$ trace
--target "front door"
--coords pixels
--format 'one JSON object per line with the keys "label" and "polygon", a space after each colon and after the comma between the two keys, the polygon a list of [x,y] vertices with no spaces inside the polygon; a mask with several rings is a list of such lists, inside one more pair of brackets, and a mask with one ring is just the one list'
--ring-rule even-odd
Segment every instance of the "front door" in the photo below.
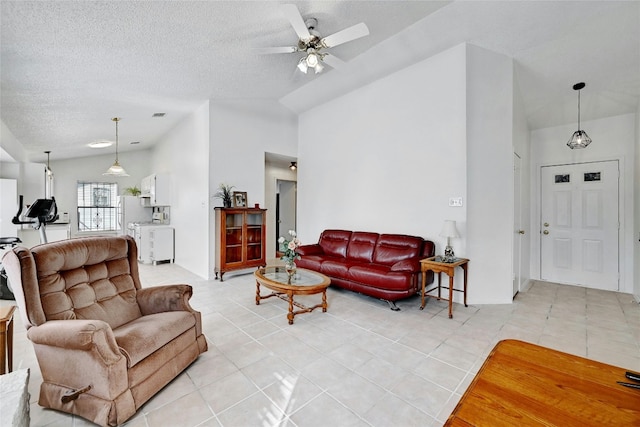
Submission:
{"label": "front door", "polygon": [[618,185],[619,177],[618,160],[577,164],[541,167],[541,199],[540,238],[541,280],[607,290],[618,290],[619,275],[618,268],[618,231],[619,227],[618,210]]}

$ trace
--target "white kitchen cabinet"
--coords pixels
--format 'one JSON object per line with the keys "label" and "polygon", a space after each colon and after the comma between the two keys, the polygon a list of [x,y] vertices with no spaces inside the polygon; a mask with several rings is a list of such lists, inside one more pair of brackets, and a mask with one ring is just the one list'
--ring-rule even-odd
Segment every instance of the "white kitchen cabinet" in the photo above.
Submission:
{"label": "white kitchen cabinet", "polygon": [[145,224],[135,226],[135,238],[138,249],[138,261],[144,263],[156,263],[164,261],[173,262],[175,257],[174,250],[174,231],[173,227],[166,226],[146,225]]}
{"label": "white kitchen cabinet", "polygon": [[141,194],[140,196],[143,200],[144,205],[149,206],[170,206],[170,182],[169,175],[164,173],[160,174],[153,174],[142,179],[141,186]]}

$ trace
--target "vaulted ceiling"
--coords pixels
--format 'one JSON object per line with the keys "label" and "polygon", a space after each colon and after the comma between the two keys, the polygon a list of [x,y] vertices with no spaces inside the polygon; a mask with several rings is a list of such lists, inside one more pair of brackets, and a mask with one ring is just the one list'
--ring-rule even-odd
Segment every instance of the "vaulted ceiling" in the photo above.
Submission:
{"label": "vaulted ceiling", "polygon": [[[95,140],[114,140],[113,117],[120,116],[120,151],[149,148],[192,110],[209,99],[277,100],[298,113],[348,91],[461,43],[466,42],[512,57],[515,61],[516,79],[531,129],[575,122],[577,97],[571,85],[582,80],[588,84],[582,92],[582,121],[636,111],[640,94],[640,1],[468,1],[458,2],[412,1],[97,1],[1,1],[0,6],[1,21],[0,58],[1,93],[0,118],[27,151],[31,161],[44,161],[44,150],[52,150],[52,160],[99,154],[86,145]],[[298,37],[279,8],[282,3],[295,3],[303,16],[317,18],[317,30],[325,36],[364,21],[370,29],[370,35],[333,48],[332,52],[348,64],[338,71],[328,67],[319,75],[300,73],[295,67],[302,54],[259,55],[254,48],[294,45]],[[163,118],[152,118],[158,112],[167,113]]]}

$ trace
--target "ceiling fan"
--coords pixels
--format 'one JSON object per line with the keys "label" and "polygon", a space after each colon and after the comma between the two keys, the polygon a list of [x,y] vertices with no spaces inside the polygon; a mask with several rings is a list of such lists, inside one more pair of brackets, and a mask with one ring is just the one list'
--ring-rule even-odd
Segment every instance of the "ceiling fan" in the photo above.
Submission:
{"label": "ceiling fan", "polygon": [[276,53],[293,53],[302,52],[306,54],[299,61],[297,66],[300,71],[306,74],[309,68],[313,69],[316,74],[321,72],[324,68],[323,63],[327,64],[334,68],[338,68],[346,63],[325,50],[347,42],[369,35],[369,30],[365,23],[360,23],[337,32],[331,35],[324,37],[316,30],[317,21],[314,17],[304,20],[297,7],[293,4],[286,4],[281,6],[281,11],[290,22],[299,39],[296,46],[272,47],[259,49],[260,52],[269,54]]}

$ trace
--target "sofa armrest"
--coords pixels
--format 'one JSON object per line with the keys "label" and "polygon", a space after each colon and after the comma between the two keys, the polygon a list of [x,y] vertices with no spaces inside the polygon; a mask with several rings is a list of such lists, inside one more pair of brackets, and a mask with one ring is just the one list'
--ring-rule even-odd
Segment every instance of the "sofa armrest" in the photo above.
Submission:
{"label": "sofa armrest", "polygon": [[171,311],[194,311],[189,304],[189,300],[192,295],[192,288],[190,285],[183,284],[179,285],[169,285],[144,288],[137,290],[137,301],[142,314],[145,315]]}
{"label": "sofa armrest", "polygon": [[320,255],[324,254],[324,252],[322,248],[319,244],[310,244],[308,245],[303,245],[297,248],[297,250],[296,250],[301,256]]}
{"label": "sofa armrest", "polygon": [[109,324],[100,320],[72,319],[74,320],[60,320],[48,321],[39,326],[30,327],[27,332],[28,338],[36,345],[41,345],[59,348],[65,350],[71,350],[91,351],[95,349],[105,364],[109,365],[117,362],[123,357],[119,349],[112,330]]}
{"label": "sofa armrest", "polygon": [[435,244],[433,241],[429,240],[425,240],[423,245],[421,257],[423,258],[427,258],[435,256]]}
{"label": "sofa armrest", "polygon": [[419,260],[414,259],[410,259],[408,260],[404,260],[397,262],[391,266],[390,271],[393,272],[409,272],[413,273],[416,272],[420,272]]}

